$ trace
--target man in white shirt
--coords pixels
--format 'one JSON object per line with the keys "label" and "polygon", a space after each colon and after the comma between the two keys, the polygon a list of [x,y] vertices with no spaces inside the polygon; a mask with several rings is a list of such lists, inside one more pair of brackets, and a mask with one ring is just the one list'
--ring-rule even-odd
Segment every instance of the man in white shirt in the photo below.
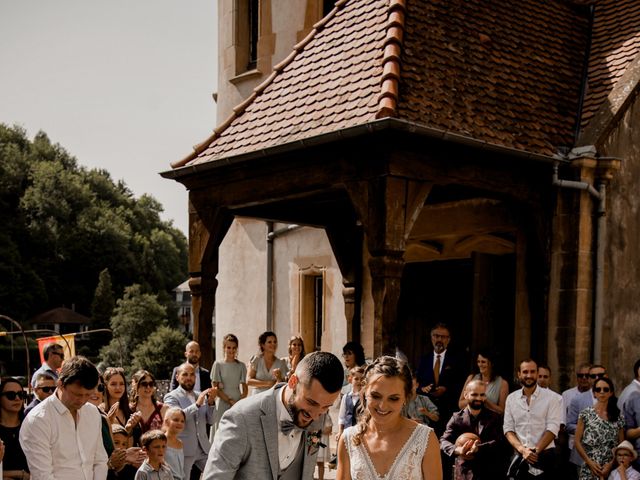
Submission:
{"label": "man in white shirt", "polygon": [[529,478],[534,478],[539,480],[552,478],[555,460],[554,450],[554,440],[558,433],[563,417],[561,397],[548,389],[540,388],[537,384],[538,368],[534,360],[528,359],[521,362],[519,368],[518,377],[523,389],[516,390],[507,397],[505,408],[503,430],[507,439],[516,452],[529,464]]}
{"label": "man in white shirt", "polygon": [[76,356],[66,361],[62,366],[55,393],[37,405],[24,420],[20,432],[20,443],[28,463],[32,480],[104,480],[107,476],[107,455],[103,445],[101,429],[102,423],[100,414],[94,405],[86,403],[97,387],[99,374],[94,365],[86,357]]}

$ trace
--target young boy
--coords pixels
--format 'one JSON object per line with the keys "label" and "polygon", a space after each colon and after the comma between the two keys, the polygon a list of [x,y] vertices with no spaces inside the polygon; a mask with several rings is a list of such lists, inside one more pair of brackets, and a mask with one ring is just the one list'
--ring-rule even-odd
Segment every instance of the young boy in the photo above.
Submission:
{"label": "young boy", "polygon": [[358,411],[357,409],[360,402],[360,393],[364,377],[364,372],[365,368],[362,366],[357,366],[350,369],[348,378],[351,385],[351,391],[342,397],[339,413],[339,432],[337,436],[338,440],[342,433],[346,428],[357,424]]}
{"label": "young boy", "polygon": [[[111,431],[115,450],[110,459],[108,464],[111,471],[108,478],[116,478],[122,480],[134,480],[137,469],[144,460],[144,454],[140,449],[129,447],[130,441],[130,436],[124,427],[118,424],[111,425]],[[114,455],[117,455],[116,460],[114,462]],[[121,452],[118,456],[115,452]]]}
{"label": "young boy", "polygon": [[138,470],[135,476],[135,480],[174,480],[171,471],[164,463],[164,458],[167,442],[166,434],[159,430],[150,430],[142,435],[140,442],[144,451],[147,455],[147,459],[143,463]]}
{"label": "young boy", "polygon": [[413,385],[411,398],[408,400],[406,405],[403,409],[403,414],[414,421],[428,425],[437,422],[439,419],[439,413],[436,406],[427,396],[417,395],[418,382],[414,373],[413,380]]}
{"label": "young boy", "polygon": [[611,480],[636,480],[640,479],[640,473],[631,466],[631,463],[637,459],[637,454],[633,446],[629,441],[625,440],[613,449],[614,459],[614,468],[608,478]]}

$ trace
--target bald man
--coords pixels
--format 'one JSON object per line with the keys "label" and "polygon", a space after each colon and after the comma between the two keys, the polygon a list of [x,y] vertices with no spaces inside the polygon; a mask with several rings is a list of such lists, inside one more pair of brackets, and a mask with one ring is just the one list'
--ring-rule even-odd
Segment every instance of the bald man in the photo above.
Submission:
{"label": "bald man", "polygon": [[[208,370],[200,366],[199,363],[201,356],[201,351],[198,342],[194,341],[191,341],[186,344],[184,355],[187,363],[191,364],[194,367],[196,380],[194,386],[194,390],[199,391],[204,391],[212,387],[209,369]],[[179,366],[173,368],[171,378],[170,390],[175,390],[178,386],[177,374]]]}

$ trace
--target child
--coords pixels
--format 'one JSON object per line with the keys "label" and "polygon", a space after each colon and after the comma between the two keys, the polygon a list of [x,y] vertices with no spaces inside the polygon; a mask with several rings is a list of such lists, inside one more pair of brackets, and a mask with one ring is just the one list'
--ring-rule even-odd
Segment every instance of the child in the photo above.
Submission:
{"label": "child", "polygon": [[238,401],[246,397],[248,392],[247,382],[246,384],[247,369],[245,364],[237,360],[238,346],[239,345],[237,337],[233,334],[226,334],[223,339],[224,360],[215,362],[212,367],[211,374],[212,385],[218,389],[218,395],[216,401],[216,407],[214,415],[214,423],[212,431],[216,429],[224,412],[230,408]]}
{"label": "child", "polygon": [[169,467],[164,464],[164,460],[167,441],[166,435],[160,430],[151,430],[144,433],[141,437],[140,442],[144,451],[147,455],[147,459],[143,463],[138,470],[135,476],[135,480],[173,480],[173,476]]}
{"label": "child", "polygon": [[633,446],[629,441],[625,440],[613,449],[614,461],[615,461],[614,466],[608,478],[610,480],[640,480],[640,473],[631,466],[631,463],[636,460],[638,455]]}
{"label": "child", "polygon": [[[139,465],[135,466],[127,462],[132,461],[132,455],[138,457],[136,450],[139,450],[135,447],[129,447],[131,440],[129,434],[123,426],[115,423],[111,425],[111,430],[115,451],[121,451],[125,452],[125,463],[117,468],[109,462],[111,472],[108,478],[114,478],[125,480],[134,480],[137,469],[145,458],[142,458]],[[145,454],[140,450],[139,455],[141,457]]]}
{"label": "child", "polygon": [[420,423],[428,425],[432,422],[437,422],[439,419],[439,413],[436,406],[427,396],[421,395],[417,395],[418,382],[414,373],[413,380],[413,384],[411,397],[407,400],[407,404],[403,409],[403,414],[408,418]]}
{"label": "child", "polygon": [[184,461],[183,442],[177,437],[184,429],[186,417],[182,409],[178,407],[172,407],[168,409],[165,415],[162,431],[167,435],[167,446],[165,463],[171,470],[174,480],[184,480],[185,476],[184,467]]}
{"label": "child", "polygon": [[317,457],[318,476],[318,480],[324,480],[324,472],[325,462],[330,462],[331,458],[330,449],[329,447],[330,443],[330,436],[332,432],[333,423],[329,414],[327,414],[322,432],[321,441],[325,446],[324,448],[320,448]]}
{"label": "child", "polygon": [[347,393],[342,397],[339,412],[339,431],[337,439],[338,441],[344,429],[357,424],[358,406],[360,402],[360,395],[362,383],[364,376],[365,366],[358,366],[350,368],[348,378],[351,385],[351,392]]}

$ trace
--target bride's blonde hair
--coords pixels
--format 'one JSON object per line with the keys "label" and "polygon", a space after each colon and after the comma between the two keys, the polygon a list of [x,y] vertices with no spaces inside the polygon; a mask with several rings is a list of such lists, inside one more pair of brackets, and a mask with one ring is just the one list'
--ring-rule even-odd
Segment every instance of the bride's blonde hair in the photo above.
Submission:
{"label": "bride's blonde hair", "polygon": [[371,417],[366,404],[366,393],[370,383],[371,378],[377,375],[381,375],[387,378],[399,377],[404,383],[405,399],[410,398],[413,386],[412,374],[406,363],[394,357],[388,356],[380,356],[373,363],[367,366],[364,373],[364,384],[361,393],[361,399],[362,411],[359,417],[352,440],[353,445],[357,446],[361,444],[363,436],[367,429],[368,423]]}

